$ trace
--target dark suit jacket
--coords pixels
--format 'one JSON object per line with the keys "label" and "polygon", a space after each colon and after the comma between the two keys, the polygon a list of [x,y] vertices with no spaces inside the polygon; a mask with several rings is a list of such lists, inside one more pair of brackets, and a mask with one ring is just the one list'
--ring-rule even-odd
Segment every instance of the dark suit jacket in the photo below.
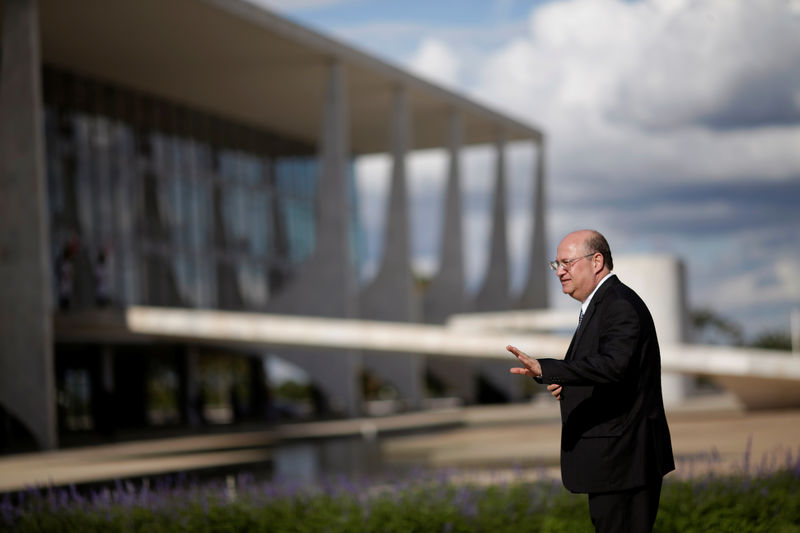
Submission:
{"label": "dark suit jacket", "polygon": [[580,326],[576,331],[564,360],[540,359],[542,370],[541,383],[563,385],[560,404],[562,421],[561,464],[563,485],[572,492],[591,493],[617,491],[644,485],[675,469],[671,441],[662,400],[659,348],[653,321],[647,307],[635,292],[612,276],[599,287],[591,300]]}

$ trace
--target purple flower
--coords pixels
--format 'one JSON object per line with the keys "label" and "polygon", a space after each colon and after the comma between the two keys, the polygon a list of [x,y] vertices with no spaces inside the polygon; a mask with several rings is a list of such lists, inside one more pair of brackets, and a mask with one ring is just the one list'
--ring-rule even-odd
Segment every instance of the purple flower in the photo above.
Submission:
{"label": "purple flower", "polygon": [[716,446],[712,446],[711,453],[711,461],[715,463],[721,461],[721,456]]}
{"label": "purple flower", "polygon": [[13,505],[11,501],[10,494],[6,493],[1,502],[0,503],[0,515],[2,515],[3,521],[9,526],[13,525],[14,521],[14,509]]}
{"label": "purple flower", "polygon": [[744,455],[743,460],[743,473],[746,477],[750,472],[750,464],[752,448],[752,443],[753,437],[751,433],[748,438],[747,444]]}

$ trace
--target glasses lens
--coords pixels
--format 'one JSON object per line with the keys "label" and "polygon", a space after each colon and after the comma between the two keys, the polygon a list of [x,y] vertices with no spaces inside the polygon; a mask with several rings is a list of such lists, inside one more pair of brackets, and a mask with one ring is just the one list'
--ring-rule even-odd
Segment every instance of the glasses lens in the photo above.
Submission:
{"label": "glasses lens", "polygon": [[558,269],[558,265],[559,265],[557,261],[549,261],[548,264],[551,270],[555,271]]}

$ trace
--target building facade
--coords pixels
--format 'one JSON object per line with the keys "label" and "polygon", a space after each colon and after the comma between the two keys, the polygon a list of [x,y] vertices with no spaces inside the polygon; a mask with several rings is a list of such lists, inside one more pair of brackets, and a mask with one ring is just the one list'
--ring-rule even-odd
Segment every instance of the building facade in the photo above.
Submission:
{"label": "building facade", "polygon": [[[263,353],[225,343],[169,342],[131,333],[118,325],[127,307],[142,306],[440,323],[455,311],[545,307],[544,250],[544,146],[541,132],[248,3],[240,0],[109,1],[1,0],[2,60],[0,67],[0,272],[4,279],[0,299],[0,402],[5,429],[3,449],[53,448],[84,432],[108,436],[121,429],[269,419],[271,394],[264,378]],[[283,350],[280,355],[306,368],[318,394],[321,411],[337,416],[362,414],[363,368],[397,385],[409,408],[421,408],[423,376],[437,371],[436,357],[402,354],[388,356],[342,350],[325,354],[327,365],[320,371],[318,351]],[[422,299],[415,290],[411,272],[406,157],[416,149],[442,148],[449,159],[440,268]],[[462,254],[459,154],[464,146],[495,144],[497,153],[491,259],[482,289],[474,299],[465,290]],[[510,295],[504,217],[504,146],[511,141],[534,143],[539,157],[531,170],[533,223],[528,279],[521,294]],[[364,287],[358,279],[363,229],[359,221],[353,163],[360,155],[386,153],[393,158],[383,258],[376,276]],[[479,399],[463,385],[453,384],[471,402]],[[469,368],[459,380],[475,381]]]}

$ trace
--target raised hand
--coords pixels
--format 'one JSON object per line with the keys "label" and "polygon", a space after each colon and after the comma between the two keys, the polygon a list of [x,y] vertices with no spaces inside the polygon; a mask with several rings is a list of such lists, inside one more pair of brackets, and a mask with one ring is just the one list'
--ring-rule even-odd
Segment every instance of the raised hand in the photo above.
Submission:
{"label": "raised hand", "polygon": [[516,367],[510,369],[510,372],[515,374],[526,375],[532,378],[540,377],[542,373],[541,366],[537,360],[529,356],[514,346],[508,345],[506,348],[509,352],[516,356],[519,361],[524,365],[524,368]]}

